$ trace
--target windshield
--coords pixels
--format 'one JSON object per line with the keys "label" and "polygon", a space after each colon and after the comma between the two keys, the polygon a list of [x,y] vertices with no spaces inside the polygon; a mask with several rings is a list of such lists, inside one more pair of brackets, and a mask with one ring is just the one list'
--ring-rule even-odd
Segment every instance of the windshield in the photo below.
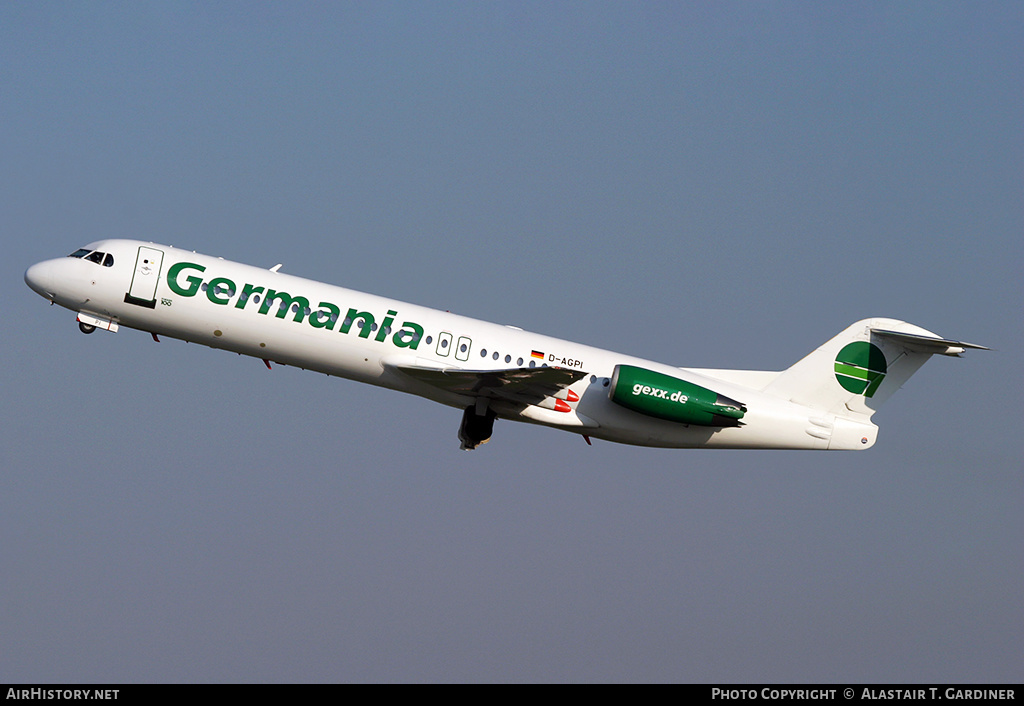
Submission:
{"label": "windshield", "polygon": [[114,263],[113,255],[98,251],[92,251],[88,249],[78,249],[67,257],[82,259],[107,267],[112,267]]}

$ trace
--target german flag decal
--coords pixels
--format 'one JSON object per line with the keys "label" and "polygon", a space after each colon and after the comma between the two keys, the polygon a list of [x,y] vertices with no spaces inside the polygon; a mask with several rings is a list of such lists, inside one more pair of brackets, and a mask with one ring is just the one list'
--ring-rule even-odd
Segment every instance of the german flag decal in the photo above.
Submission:
{"label": "german flag decal", "polygon": [[545,355],[541,352],[532,349],[531,353],[531,357],[537,359],[543,360],[544,356]]}

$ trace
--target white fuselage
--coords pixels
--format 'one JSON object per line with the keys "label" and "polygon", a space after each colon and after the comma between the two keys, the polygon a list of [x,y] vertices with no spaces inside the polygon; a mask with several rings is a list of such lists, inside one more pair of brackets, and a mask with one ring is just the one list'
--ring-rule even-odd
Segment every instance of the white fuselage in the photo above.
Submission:
{"label": "white fuselage", "polygon": [[[72,256],[38,263],[25,272],[28,284],[45,297],[80,314],[80,320],[125,326],[283,364],[420,395],[460,409],[475,403],[473,395],[452,393],[396,372],[396,366],[491,371],[547,366],[582,371],[588,374],[571,385],[572,402],[558,411],[547,405],[490,404],[498,417],[547,425],[614,442],[663,447],[787,448],[796,449],[866,448],[874,442],[874,425],[860,425],[846,433],[837,433],[837,419],[763,391],[777,374],[768,372],[707,371],[679,368],[576,343],[175,248],[130,240],[105,240],[86,247],[113,256],[111,266]],[[612,403],[607,390],[616,365],[633,365],[685,379],[743,403],[747,410],[740,427],[695,426],[651,417]],[[828,427],[828,436],[813,432]]]}

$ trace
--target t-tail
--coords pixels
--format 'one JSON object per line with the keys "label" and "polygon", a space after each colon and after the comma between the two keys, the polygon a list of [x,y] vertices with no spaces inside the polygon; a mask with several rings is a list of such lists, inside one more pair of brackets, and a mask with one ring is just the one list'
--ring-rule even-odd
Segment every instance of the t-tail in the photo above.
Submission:
{"label": "t-tail", "polygon": [[989,350],[980,345],[945,339],[920,327],[895,319],[871,318],[855,323],[780,374],[763,390],[768,393],[822,412],[823,416],[831,415],[865,425],[877,409],[894,393],[933,355],[958,356],[967,349]]}

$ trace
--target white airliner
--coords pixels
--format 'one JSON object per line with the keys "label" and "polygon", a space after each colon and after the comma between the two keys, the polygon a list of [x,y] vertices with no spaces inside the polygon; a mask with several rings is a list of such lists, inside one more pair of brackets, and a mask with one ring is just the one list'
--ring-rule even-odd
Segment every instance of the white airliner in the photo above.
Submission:
{"label": "white airliner", "polygon": [[465,450],[489,441],[495,418],[540,424],[608,441],[647,446],[684,448],[867,449],[875,443],[877,430],[870,417],[932,354],[957,356],[966,349],[986,347],[945,339],[901,320],[870,318],[853,324],[785,371],[718,370],[676,367],[285,274],[278,266],[264,269],[162,245],[129,240],[105,240],[88,245],[67,257],[36,263],[24,273],[27,284],[46,299],[74,311],[82,332],[115,331],[121,326],[201,344],[275,362],[415,394],[463,410],[458,436]]}

